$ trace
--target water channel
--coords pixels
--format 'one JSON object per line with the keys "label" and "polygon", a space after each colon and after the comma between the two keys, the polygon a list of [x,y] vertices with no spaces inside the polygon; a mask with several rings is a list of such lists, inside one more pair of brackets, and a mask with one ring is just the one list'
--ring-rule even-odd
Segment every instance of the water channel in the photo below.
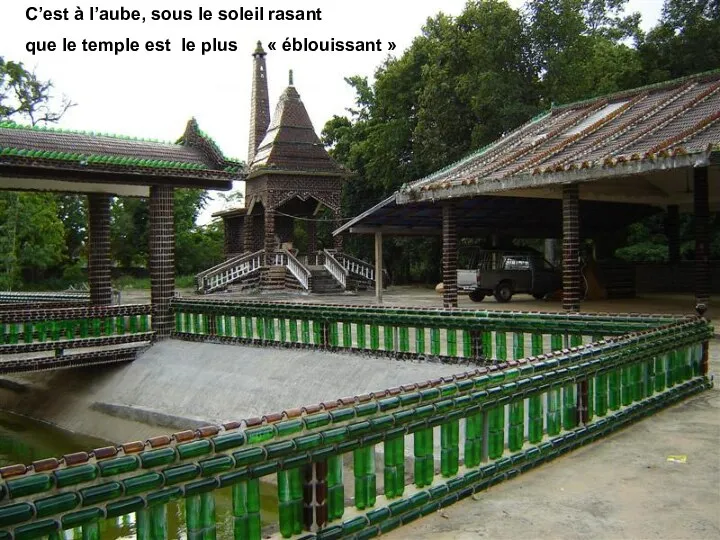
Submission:
{"label": "water channel", "polygon": [[[36,460],[52,457],[58,457],[68,453],[83,451],[108,445],[107,441],[79,435],[62,430],[53,426],[9,413],[0,411],[0,467],[18,463],[28,464]],[[232,502],[230,488],[216,490],[216,510],[217,538],[233,538]],[[101,521],[101,536],[103,540],[135,539],[135,513],[112,520]],[[182,540],[186,539],[184,500],[177,500],[167,504],[168,538]],[[278,515],[271,513],[278,508],[276,487],[267,483],[261,483],[261,514],[264,528],[271,523],[277,523]],[[83,538],[80,529],[64,531],[64,538],[69,540]]]}

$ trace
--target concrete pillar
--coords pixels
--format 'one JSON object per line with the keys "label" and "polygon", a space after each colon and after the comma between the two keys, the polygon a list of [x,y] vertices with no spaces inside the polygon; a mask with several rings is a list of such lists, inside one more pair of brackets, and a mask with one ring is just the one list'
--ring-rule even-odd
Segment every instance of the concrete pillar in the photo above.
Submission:
{"label": "concrete pillar", "polygon": [[710,255],[709,206],[708,171],[707,167],[694,168],[694,199],[695,231],[695,284],[696,310],[702,314],[709,306],[711,284],[710,267],[709,263]]}
{"label": "concrete pillar", "polygon": [[557,255],[557,240],[554,238],[547,238],[544,242],[544,258],[549,262],[555,266]]}
{"label": "concrete pillar", "polygon": [[275,252],[278,246],[277,247],[275,236],[275,212],[272,210],[265,210],[264,231],[265,264],[272,267],[275,263]]}
{"label": "concrete pillar", "polygon": [[151,186],[150,190],[149,213],[149,237],[151,294],[152,312],[152,326],[160,339],[170,336],[173,329],[173,318],[170,312],[170,302],[174,295],[175,285],[175,266],[174,255],[175,243],[174,220],[174,187],[162,186]]}
{"label": "concrete pillar", "polygon": [[108,305],[112,303],[111,267],[110,234],[110,213],[111,195],[93,193],[88,195],[89,223],[88,261],[90,296],[92,305]]}
{"label": "concrete pillar", "polygon": [[669,264],[674,266],[680,263],[681,254],[680,249],[680,230],[679,209],[679,205],[669,205],[667,208],[666,235],[668,240],[669,256]]}
{"label": "concrete pillar", "polygon": [[375,232],[375,270],[376,292],[377,303],[381,304],[383,300],[383,266],[382,259],[383,255],[382,236],[382,232]]}
{"label": "concrete pillar", "polygon": [[580,223],[579,219],[579,190],[577,184],[563,185],[563,199],[562,203],[563,219],[563,309],[572,312],[580,312],[580,287],[581,281],[579,257],[579,245],[580,241],[579,234]]}
{"label": "concrete pillar", "polygon": [[444,204],[442,208],[442,242],[443,254],[442,258],[443,286],[443,303],[444,307],[458,307],[457,262],[457,251],[456,208],[451,204]]}

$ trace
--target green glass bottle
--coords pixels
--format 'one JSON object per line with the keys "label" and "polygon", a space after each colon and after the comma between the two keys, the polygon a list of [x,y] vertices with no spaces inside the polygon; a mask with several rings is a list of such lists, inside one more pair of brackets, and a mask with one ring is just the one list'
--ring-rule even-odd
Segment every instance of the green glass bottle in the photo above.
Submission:
{"label": "green glass bottle", "polygon": [[557,387],[549,390],[547,394],[547,410],[546,417],[547,431],[548,435],[553,436],[559,434],[561,429],[561,388]]}
{"label": "green glass bottle", "polygon": [[528,439],[530,443],[536,444],[542,441],[543,435],[543,395],[537,394],[528,398],[528,419],[529,423],[528,430]]}

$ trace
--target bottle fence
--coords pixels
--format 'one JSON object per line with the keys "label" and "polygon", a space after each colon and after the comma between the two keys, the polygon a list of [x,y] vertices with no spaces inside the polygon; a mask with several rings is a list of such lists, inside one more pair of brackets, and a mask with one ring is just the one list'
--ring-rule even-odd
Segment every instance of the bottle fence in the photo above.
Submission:
{"label": "bottle fence", "polygon": [[[708,342],[713,332],[706,320],[696,317],[567,315],[474,312],[458,310],[424,310],[282,305],[267,303],[232,304],[182,301],[174,303],[177,336],[212,340],[223,339],[330,348],[353,348],[397,354],[426,354],[469,359],[481,356],[493,363],[454,375],[253,418],[47,460],[0,468],[0,539],[61,538],[63,530],[79,528],[84,539],[100,538],[103,522],[134,513],[138,539],[168,537],[168,504],[183,502],[187,539],[217,538],[216,493],[225,488],[231,489],[233,538],[257,540],[271,533],[287,538],[371,538],[433,512],[599,438],[708,387]],[[274,485],[273,524],[261,523],[260,482]],[[417,335],[433,336],[422,345]]]}

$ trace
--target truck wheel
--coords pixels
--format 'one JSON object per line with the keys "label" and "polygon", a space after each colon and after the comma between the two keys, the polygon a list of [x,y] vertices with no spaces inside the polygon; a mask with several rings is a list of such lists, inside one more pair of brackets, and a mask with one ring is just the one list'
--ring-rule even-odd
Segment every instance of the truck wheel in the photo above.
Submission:
{"label": "truck wheel", "polygon": [[474,302],[481,302],[485,298],[485,294],[484,294],[478,290],[475,290],[471,292],[470,291],[469,296],[470,300]]}
{"label": "truck wheel", "polygon": [[513,293],[512,287],[510,282],[505,281],[498,284],[494,292],[494,296],[497,302],[501,303],[505,303],[510,301],[512,297]]}
{"label": "truck wheel", "polygon": [[532,296],[537,300],[539,300],[544,299],[547,293],[533,293]]}

